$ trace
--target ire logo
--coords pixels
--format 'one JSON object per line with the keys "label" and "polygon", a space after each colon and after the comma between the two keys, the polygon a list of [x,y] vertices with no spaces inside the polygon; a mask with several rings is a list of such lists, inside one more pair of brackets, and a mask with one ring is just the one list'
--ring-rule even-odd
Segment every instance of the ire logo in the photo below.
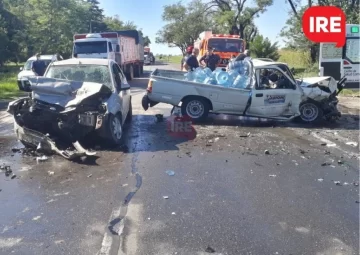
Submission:
{"label": "ire logo", "polygon": [[193,126],[192,127],[192,122],[190,118],[187,116],[178,117],[180,116],[171,115],[167,120],[167,130],[170,136],[176,137],[180,137],[190,139],[194,139],[196,136],[196,132]]}
{"label": "ire logo", "polygon": [[308,39],[314,42],[319,43],[336,43],[336,47],[342,47],[345,45],[346,31],[346,16],[343,11],[339,8],[334,6],[314,6],[307,9],[304,13],[302,19],[302,28],[305,35]]}

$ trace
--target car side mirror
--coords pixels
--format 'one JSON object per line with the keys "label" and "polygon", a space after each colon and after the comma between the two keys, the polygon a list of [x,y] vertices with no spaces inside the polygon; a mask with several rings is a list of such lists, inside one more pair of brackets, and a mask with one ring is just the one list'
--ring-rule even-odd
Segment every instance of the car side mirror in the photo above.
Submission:
{"label": "car side mirror", "polygon": [[20,71],[24,70],[23,69],[23,67],[20,67]]}

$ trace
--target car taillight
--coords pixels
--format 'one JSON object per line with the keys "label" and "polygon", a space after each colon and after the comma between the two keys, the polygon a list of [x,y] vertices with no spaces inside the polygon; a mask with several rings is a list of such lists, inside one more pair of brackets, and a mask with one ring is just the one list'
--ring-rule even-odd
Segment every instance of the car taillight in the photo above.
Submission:
{"label": "car taillight", "polygon": [[152,85],[153,81],[151,80],[149,80],[147,90],[148,93],[151,93],[152,91]]}

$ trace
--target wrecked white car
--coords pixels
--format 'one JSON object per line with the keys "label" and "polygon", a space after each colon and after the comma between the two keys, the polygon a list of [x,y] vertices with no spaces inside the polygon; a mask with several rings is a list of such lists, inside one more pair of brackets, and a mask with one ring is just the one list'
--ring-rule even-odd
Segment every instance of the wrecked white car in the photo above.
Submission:
{"label": "wrecked white car", "polygon": [[[80,141],[88,138],[92,139],[99,138],[113,145],[121,145],[123,136],[123,127],[126,121],[131,121],[132,115],[132,108],[130,87],[121,69],[114,61],[106,59],[71,59],[52,63],[47,70],[44,77],[28,77],[24,84],[24,91],[31,92],[28,97],[18,99],[9,103],[8,110],[14,117],[15,132],[19,140],[26,146],[35,148],[39,147],[49,152],[57,153],[68,159],[72,159],[77,157],[94,155],[94,153],[86,150],[80,145]],[[73,148],[68,147],[72,144]]]}
{"label": "wrecked white car", "polygon": [[286,64],[277,62],[265,61],[255,59],[250,61],[249,76],[248,84],[242,88],[223,87],[216,85],[207,84],[184,80],[184,73],[179,71],[173,71],[156,69],[151,75],[147,91],[143,98],[142,103],[144,111],[160,102],[170,104],[176,107],[180,105],[182,115],[187,115],[194,121],[205,119],[209,112],[217,114],[230,114],[244,116],[266,118],[280,120],[285,120],[300,119],[306,122],[315,122],[325,117],[328,119],[340,116],[340,114],[337,110],[337,101],[336,96],[342,88],[343,81],[336,83],[332,77],[317,77],[317,79],[297,81]]}

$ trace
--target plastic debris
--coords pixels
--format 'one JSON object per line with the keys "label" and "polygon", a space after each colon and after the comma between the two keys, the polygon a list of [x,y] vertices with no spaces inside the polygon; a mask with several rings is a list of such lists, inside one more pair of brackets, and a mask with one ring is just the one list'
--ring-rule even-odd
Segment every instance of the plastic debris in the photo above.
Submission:
{"label": "plastic debris", "polygon": [[356,147],[358,144],[359,143],[353,142],[346,142],[346,145],[350,145]]}
{"label": "plastic debris", "polygon": [[167,170],[166,173],[170,176],[174,176],[175,174],[175,172],[171,170]]}
{"label": "plastic debris", "polygon": [[176,213],[174,212],[171,213],[172,215],[176,215]]}
{"label": "plastic debris", "polygon": [[317,179],[318,182],[323,182],[324,179],[322,178]]}
{"label": "plastic debris", "polygon": [[209,246],[205,249],[205,252],[210,253],[215,253],[215,250]]}
{"label": "plastic debris", "polygon": [[338,186],[342,186],[340,181],[334,181],[334,185],[335,184]]}
{"label": "plastic debris", "polygon": [[90,174],[87,176],[88,178],[92,177],[92,174]]}
{"label": "plastic debris", "polygon": [[168,199],[170,197],[166,196],[163,196],[164,199]]}
{"label": "plastic debris", "polygon": [[276,175],[275,174],[271,174],[271,175],[268,176],[270,177],[276,177]]}
{"label": "plastic debris", "polygon": [[240,134],[239,137],[245,138],[250,136],[251,133],[249,132],[246,134]]}
{"label": "plastic debris", "polygon": [[48,171],[48,173],[50,176],[54,175],[54,172],[52,171]]}
{"label": "plastic debris", "polygon": [[11,177],[11,179],[15,179],[17,177],[14,173]]}
{"label": "plastic debris", "polygon": [[328,166],[332,164],[328,162],[327,162],[325,162],[320,165],[322,166]]}
{"label": "plastic debris", "polygon": [[264,151],[265,155],[270,155],[270,154],[269,150],[266,150]]}
{"label": "plastic debris", "polygon": [[338,164],[340,165],[344,164],[344,162],[340,160],[338,160]]}
{"label": "plastic debris", "polygon": [[40,157],[38,157],[37,156],[36,161],[39,162],[48,160],[48,157],[44,155]]}

